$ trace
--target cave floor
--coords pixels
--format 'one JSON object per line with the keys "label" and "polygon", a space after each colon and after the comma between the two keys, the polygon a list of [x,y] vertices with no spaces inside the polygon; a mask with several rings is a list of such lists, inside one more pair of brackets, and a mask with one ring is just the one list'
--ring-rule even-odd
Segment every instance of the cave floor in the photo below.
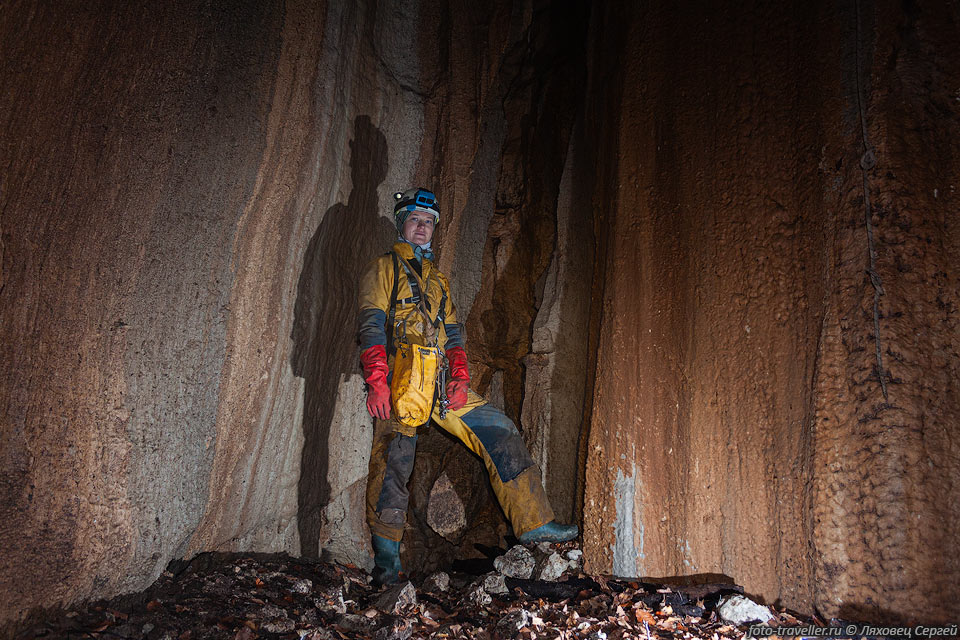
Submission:
{"label": "cave floor", "polygon": [[[738,627],[721,619],[715,610],[719,596],[741,591],[733,584],[704,584],[682,587],[567,574],[555,582],[501,578],[506,592],[491,596],[482,586],[492,566],[471,566],[472,573],[453,571],[378,590],[368,584],[368,573],[355,567],[278,555],[203,554],[188,562],[174,562],[148,590],[63,611],[39,613],[15,638],[67,638],[175,640],[281,638],[313,640],[439,638],[546,638],[607,640],[622,639],[708,638],[717,640],[747,637],[747,626]],[[775,611],[771,625],[794,626],[800,622],[787,611]]]}

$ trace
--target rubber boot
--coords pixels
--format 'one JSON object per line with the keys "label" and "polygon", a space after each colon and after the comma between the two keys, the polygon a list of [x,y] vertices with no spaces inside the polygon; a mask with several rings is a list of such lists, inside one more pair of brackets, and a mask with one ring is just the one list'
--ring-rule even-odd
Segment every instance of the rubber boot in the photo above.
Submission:
{"label": "rubber boot", "polygon": [[577,525],[566,525],[558,523],[554,520],[537,528],[527,532],[519,536],[519,541],[524,544],[543,542],[566,542],[576,538],[579,533]]}
{"label": "rubber boot", "polygon": [[399,574],[402,569],[399,556],[400,542],[391,540],[374,534],[372,538],[375,566],[372,572],[373,584],[377,587],[387,584],[393,584],[399,582]]}

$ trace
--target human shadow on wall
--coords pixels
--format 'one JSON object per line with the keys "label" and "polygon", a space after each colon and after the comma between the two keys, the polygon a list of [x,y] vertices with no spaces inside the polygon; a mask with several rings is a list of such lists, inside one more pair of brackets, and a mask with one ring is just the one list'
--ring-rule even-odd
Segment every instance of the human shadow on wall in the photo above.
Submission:
{"label": "human shadow on wall", "polygon": [[298,522],[302,556],[318,557],[321,531],[325,525],[323,511],[332,498],[328,475],[331,452],[329,440],[341,375],[359,372],[356,334],[358,283],[363,269],[368,262],[388,248],[396,235],[395,227],[378,212],[377,188],[386,176],[388,165],[388,145],[385,137],[366,115],[355,119],[350,151],[352,190],[345,205],[337,203],[326,211],[307,248],[297,290],[292,333],[293,348],[291,362],[294,373],[305,380],[303,415],[304,442],[298,491]]}

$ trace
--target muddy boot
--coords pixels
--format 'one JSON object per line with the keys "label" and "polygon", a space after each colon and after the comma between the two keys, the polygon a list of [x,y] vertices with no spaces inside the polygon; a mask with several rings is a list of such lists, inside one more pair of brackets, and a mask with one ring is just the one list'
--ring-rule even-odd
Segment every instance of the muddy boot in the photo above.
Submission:
{"label": "muddy boot", "polygon": [[399,581],[399,575],[401,568],[399,553],[400,542],[391,540],[374,534],[372,538],[375,566],[372,572],[373,584],[377,587],[387,584],[393,584]]}
{"label": "muddy boot", "polygon": [[577,537],[579,531],[577,525],[566,525],[558,523],[554,520],[537,528],[527,532],[519,536],[519,541],[524,544],[543,542],[552,542],[556,543],[569,541]]}

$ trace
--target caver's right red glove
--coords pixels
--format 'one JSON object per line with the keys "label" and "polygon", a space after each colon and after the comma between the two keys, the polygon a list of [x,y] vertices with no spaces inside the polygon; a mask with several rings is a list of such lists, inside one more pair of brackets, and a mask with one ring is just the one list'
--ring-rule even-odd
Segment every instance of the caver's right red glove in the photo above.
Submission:
{"label": "caver's right red glove", "polygon": [[367,409],[371,416],[387,421],[390,417],[390,389],[386,382],[389,371],[385,347],[381,345],[373,345],[362,352],[361,357],[364,373],[364,378],[367,384]]}

